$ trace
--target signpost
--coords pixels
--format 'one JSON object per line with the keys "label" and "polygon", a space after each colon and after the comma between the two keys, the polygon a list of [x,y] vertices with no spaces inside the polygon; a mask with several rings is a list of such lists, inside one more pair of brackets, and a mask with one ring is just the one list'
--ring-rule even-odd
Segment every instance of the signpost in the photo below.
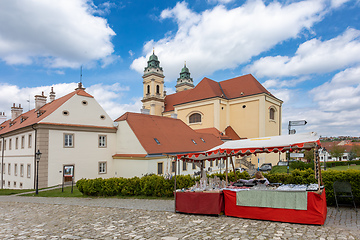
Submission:
{"label": "signpost", "polygon": [[[305,120],[298,120],[296,121],[289,121],[288,127],[288,131],[289,135],[297,133],[295,129],[291,129],[291,126],[302,126],[307,124],[307,121]],[[288,150],[286,154],[286,155],[288,163],[287,168],[287,172],[289,175],[289,168],[290,154]]]}

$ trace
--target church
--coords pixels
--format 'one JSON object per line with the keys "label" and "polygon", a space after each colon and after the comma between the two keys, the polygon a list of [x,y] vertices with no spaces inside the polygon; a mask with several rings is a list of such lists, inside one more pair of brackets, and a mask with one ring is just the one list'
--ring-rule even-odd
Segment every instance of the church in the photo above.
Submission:
{"label": "church", "polygon": [[[143,105],[142,113],[153,115],[176,118],[181,120],[197,132],[216,134],[222,141],[231,140],[236,140],[244,138],[252,138],[281,135],[281,121],[282,101],[274,96],[267,90],[250,74],[218,82],[205,77],[195,86],[191,77],[189,69],[185,64],[181,71],[176,84],[176,93],[169,95],[164,91],[164,74],[158,58],[153,51],[148,61],[144,71],[143,80],[144,93],[142,101]],[[266,160],[275,163],[279,160],[279,156],[270,155],[272,156],[266,156]],[[258,160],[259,156],[253,157],[253,162]],[[265,160],[265,156],[261,156],[263,163]]]}

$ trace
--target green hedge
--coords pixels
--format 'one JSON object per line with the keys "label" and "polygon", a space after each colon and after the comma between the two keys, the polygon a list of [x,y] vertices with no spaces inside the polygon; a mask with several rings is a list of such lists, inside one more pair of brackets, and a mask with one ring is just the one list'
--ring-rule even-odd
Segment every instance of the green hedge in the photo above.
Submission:
{"label": "green hedge", "polygon": [[[346,166],[352,164],[360,165],[360,160],[354,160],[352,161],[326,161],[326,166],[329,168],[337,166]],[[323,164],[323,161],[321,161],[321,164]]]}
{"label": "green hedge", "polygon": [[[127,179],[125,178],[114,178],[104,179],[100,178],[92,179],[81,179],[77,181],[76,185],[79,191],[88,196],[137,196],[141,195],[145,196],[164,197],[172,197],[174,188],[174,178],[170,179],[166,179],[161,176],[156,175],[147,175],[141,178],[135,177]],[[328,170],[322,172],[323,181],[326,191],[327,204],[330,206],[335,204],[333,189],[333,182],[340,180],[351,182],[353,193],[355,197],[355,201],[359,206],[360,202],[360,170],[352,170],[340,171]],[[314,171],[311,169],[300,170],[296,169],[289,174],[285,173],[269,173],[263,175],[272,183],[297,184],[304,184],[317,183],[317,181],[314,177]],[[199,179],[199,177],[194,178],[189,175],[181,175],[177,177],[177,189],[188,188],[194,185]],[[237,172],[237,179],[250,179],[249,173],[245,172],[241,173]],[[226,175],[224,174],[216,174],[208,175],[208,177],[212,177],[216,176],[225,181]],[[231,183],[235,180],[233,172],[229,172],[228,178]]]}

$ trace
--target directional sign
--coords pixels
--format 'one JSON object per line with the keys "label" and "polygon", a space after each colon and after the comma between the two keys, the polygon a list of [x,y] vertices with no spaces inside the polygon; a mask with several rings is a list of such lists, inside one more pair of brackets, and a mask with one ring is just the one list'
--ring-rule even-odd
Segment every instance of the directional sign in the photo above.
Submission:
{"label": "directional sign", "polygon": [[289,121],[289,126],[298,126],[305,125],[308,123],[304,120],[299,120],[297,121]]}
{"label": "directional sign", "polygon": [[291,129],[290,131],[289,129],[289,134],[295,134],[296,132],[296,130],[295,129]]}
{"label": "directional sign", "polygon": [[297,157],[301,158],[304,157],[304,153],[290,153],[290,157]]}

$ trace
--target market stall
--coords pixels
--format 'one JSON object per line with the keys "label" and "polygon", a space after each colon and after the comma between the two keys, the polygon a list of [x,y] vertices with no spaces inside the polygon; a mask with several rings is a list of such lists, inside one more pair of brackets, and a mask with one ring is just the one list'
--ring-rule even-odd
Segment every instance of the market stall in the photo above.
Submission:
{"label": "market stall", "polygon": [[[208,151],[204,152],[192,153],[177,155],[176,160],[180,160],[191,162],[202,162],[207,160],[226,159],[226,180],[225,187],[221,188],[224,195],[225,211],[225,215],[230,216],[255,219],[312,224],[323,224],[326,218],[326,214],[327,210],[325,192],[321,187],[322,181],[320,167],[317,150],[320,146],[320,142],[316,133],[307,133],[303,134],[277,136],[233,141],[229,141]],[[289,152],[305,149],[309,150],[315,147],[315,176],[319,183],[311,186],[300,186],[295,190],[292,188],[284,188],[280,190],[275,187],[270,188],[232,187],[228,187],[228,181],[227,176],[229,159],[234,169],[233,156],[244,156],[252,154],[266,153]],[[175,180],[175,208],[177,212],[184,212],[200,214],[210,214],[200,208],[206,202],[210,201],[201,190],[211,191],[214,184],[209,184],[203,183],[201,188],[194,188],[189,191],[180,190],[176,190],[176,178]],[[259,201],[261,202],[252,201],[255,199],[269,199],[269,202]],[[222,200],[217,198],[213,204],[218,206]],[[220,191],[217,187],[214,191]],[[193,209],[188,208],[191,205]]]}

